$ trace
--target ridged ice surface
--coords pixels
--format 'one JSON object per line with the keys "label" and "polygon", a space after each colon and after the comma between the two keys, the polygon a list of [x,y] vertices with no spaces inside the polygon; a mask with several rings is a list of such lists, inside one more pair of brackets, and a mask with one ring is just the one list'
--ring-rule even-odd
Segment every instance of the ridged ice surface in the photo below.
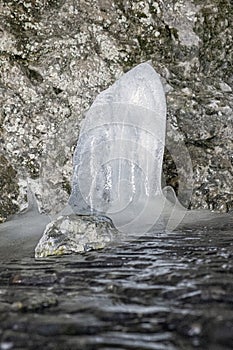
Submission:
{"label": "ridged ice surface", "polygon": [[128,233],[134,232],[136,228],[140,231],[147,231],[159,218],[164,205],[164,198],[161,187],[161,172],[165,140],[166,108],[165,96],[159,76],[148,62],[139,65],[124,75],[110,87],[99,94],[87,113],[82,126],[74,157],[74,169],[72,194],[69,202],[75,212],[81,214],[100,213],[109,216],[119,229]]}

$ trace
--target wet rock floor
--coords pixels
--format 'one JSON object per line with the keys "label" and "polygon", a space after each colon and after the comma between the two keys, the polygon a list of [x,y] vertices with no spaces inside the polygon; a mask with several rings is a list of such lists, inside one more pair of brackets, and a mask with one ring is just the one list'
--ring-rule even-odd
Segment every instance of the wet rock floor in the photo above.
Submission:
{"label": "wet rock floor", "polygon": [[125,349],[140,350],[151,349],[155,350],[196,349],[210,350],[233,349],[233,231],[230,227],[214,229],[196,229],[168,234],[162,233],[143,237],[134,241],[111,246],[101,251],[89,252],[83,255],[76,255],[37,261],[32,258],[0,263],[0,350],[16,349],[79,350],[121,350]]}

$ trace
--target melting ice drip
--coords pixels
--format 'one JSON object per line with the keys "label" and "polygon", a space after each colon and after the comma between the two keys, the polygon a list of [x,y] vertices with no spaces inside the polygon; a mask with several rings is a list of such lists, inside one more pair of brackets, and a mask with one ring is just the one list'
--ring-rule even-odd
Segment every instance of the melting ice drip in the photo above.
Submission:
{"label": "melting ice drip", "polygon": [[72,192],[69,203],[76,214],[94,214],[105,215],[111,218],[114,224],[120,231],[129,233],[144,232],[161,224],[165,217],[171,216],[171,210],[174,205],[167,201],[161,187],[161,178],[163,157],[165,141],[166,115],[166,104],[164,92],[159,76],[148,62],[139,65],[125,74],[109,88],[99,94],[87,113],[83,123],[74,156],[74,168]]}

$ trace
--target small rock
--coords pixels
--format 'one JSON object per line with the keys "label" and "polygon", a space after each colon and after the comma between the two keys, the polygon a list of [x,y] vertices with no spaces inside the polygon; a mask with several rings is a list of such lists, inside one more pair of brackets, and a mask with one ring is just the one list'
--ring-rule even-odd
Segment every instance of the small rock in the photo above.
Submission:
{"label": "small rock", "polygon": [[76,253],[82,253],[90,250],[101,249],[105,247],[107,243],[111,242],[118,232],[114,227],[110,219],[106,217],[86,216],[72,214],[70,215],[61,216],[54,221],[47,225],[42,237],[35,249],[35,258],[43,258],[49,256]]}

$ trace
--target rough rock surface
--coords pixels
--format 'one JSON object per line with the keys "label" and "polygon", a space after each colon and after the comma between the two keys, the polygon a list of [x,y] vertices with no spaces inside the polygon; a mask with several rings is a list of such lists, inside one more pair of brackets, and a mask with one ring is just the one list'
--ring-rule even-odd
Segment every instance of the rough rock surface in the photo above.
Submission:
{"label": "rough rock surface", "polygon": [[0,194],[1,192],[0,201],[0,223],[2,222],[7,215],[15,213],[15,212],[18,208],[17,204],[18,190],[18,185],[16,179],[16,173],[5,157],[1,154],[0,155]]}
{"label": "rough rock surface", "polygon": [[[164,180],[173,186],[178,194],[184,180],[190,179],[189,190],[193,188],[190,207],[226,211],[233,208],[232,180],[233,176],[233,109],[232,26],[233,6],[231,0],[196,0],[140,1],[114,0],[110,2],[103,0],[68,1],[52,0],[30,0],[10,1],[3,0],[0,5],[0,140],[1,147],[0,182],[0,221],[10,214],[27,206],[25,195],[28,181],[36,195],[41,209],[50,212],[60,211],[69,197],[72,168],[72,153],[78,137],[80,122],[86,110],[99,92],[107,87],[124,72],[141,62],[151,60],[154,67],[162,77],[167,94],[168,116],[167,150],[164,165]],[[194,179],[192,187],[190,169],[186,169],[186,160],[182,162],[182,151],[174,155],[174,150],[184,149],[184,144],[190,154]]]}
{"label": "rough rock surface", "polygon": [[79,216],[72,214],[71,215],[61,216],[49,224],[47,226],[35,250],[35,258],[43,258],[49,256],[76,253],[82,253],[90,250],[94,250],[103,248],[116,237],[117,231],[114,227],[110,219],[92,216]]}

